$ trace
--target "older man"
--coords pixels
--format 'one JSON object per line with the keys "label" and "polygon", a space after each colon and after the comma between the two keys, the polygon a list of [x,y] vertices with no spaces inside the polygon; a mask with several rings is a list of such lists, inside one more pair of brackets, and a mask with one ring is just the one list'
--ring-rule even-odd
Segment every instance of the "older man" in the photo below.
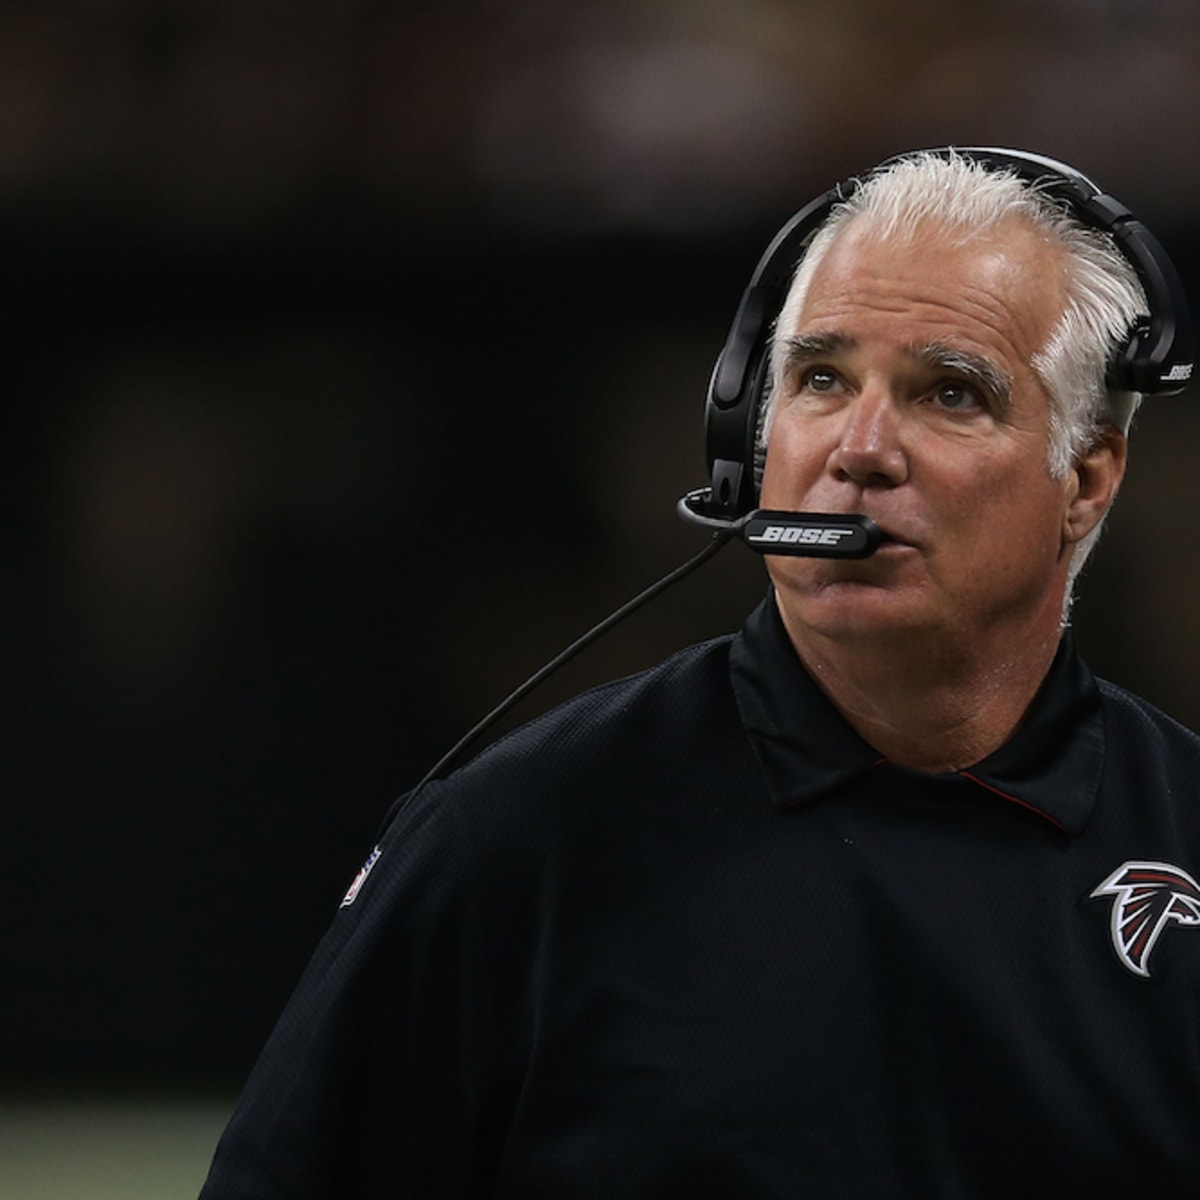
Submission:
{"label": "older man", "polygon": [[[1112,424],[1097,429],[1063,471],[1052,470],[1052,407],[1048,385],[1038,372],[1039,354],[1059,336],[1074,282],[1068,249],[1035,221],[1036,203],[1017,189],[974,190],[975,209],[933,186],[973,177],[971,168],[928,158],[891,172],[888,198],[902,215],[877,215],[870,203],[885,185],[878,181],[788,305],[778,343],[778,380],[762,495],[764,507],[867,513],[881,526],[886,541],[873,557],[853,564],[798,558],[774,559],[771,570],[783,623],[803,662],[851,724],[892,762],[934,772],[962,769],[988,755],[1013,734],[1056,654],[1073,551],[1104,516],[1124,473],[1126,440]],[[1122,324],[1132,323],[1138,300],[1133,272],[1113,256],[1112,269],[1123,286]]]}
{"label": "older man", "polygon": [[364,869],[265,1051],[219,1150],[203,1197],[815,1197],[987,1197],[1050,1186],[1060,1195],[1129,1197],[1155,1186],[1200,1187],[1200,1006],[1200,885],[1200,741],[1137,699],[1093,679],[1062,630],[1072,578],[1122,479],[1131,395],[1105,389],[1105,370],[1147,303],[1138,273],[1117,248],[1023,178],[967,155],[918,155],[873,175],[815,236],[778,320],[760,502],[767,509],[866,515],[883,531],[880,549],[866,559],[769,557],[772,591],[739,635],[685,651],[649,673],[588,692],[413,795]]}

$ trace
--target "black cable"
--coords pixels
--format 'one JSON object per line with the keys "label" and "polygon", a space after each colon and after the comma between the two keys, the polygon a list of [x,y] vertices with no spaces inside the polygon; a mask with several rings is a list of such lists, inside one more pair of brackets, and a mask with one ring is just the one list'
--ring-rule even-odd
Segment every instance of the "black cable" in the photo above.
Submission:
{"label": "black cable", "polygon": [[379,838],[409,800],[440,775],[479,737],[502,718],[525,697],[561,667],[639,608],[693,572],[714,556],[733,536],[732,532],[722,531],[716,533],[704,549],[652,584],[583,634],[521,684],[455,743],[434,765],[411,790],[393,804],[380,829]]}

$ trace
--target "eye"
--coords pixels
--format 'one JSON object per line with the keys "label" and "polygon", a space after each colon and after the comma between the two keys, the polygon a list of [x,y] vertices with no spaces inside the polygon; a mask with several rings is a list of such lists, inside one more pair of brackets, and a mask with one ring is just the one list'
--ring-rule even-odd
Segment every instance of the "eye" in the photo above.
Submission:
{"label": "eye", "polygon": [[820,367],[813,367],[805,371],[801,379],[801,387],[821,394],[835,391],[839,385],[839,380],[836,372],[828,368]]}
{"label": "eye", "polygon": [[937,386],[933,394],[935,400],[939,407],[948,411],[960,412],[981,410],[984,406],[980,393],[974,386],[959,380],[945,380]]}

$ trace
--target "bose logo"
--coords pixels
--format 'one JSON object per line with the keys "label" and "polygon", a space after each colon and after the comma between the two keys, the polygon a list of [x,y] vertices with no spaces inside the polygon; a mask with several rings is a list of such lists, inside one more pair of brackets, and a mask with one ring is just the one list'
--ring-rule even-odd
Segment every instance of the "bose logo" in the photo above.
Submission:
{"label": "bose logo", "polygon": [[1163,377],[1164,382],[1181,382],[1190,380],[1193,372],[1193,364],[1189,363],[1175,364]]}
{"label": "bose logo", "polygon": [[838,546],[843,539],[854,536],[858,532],[855,528],[841,527],[822,528],[809,526],[768,525],[762,531],[748,535],[746,540],[755,543],[770,543]]}

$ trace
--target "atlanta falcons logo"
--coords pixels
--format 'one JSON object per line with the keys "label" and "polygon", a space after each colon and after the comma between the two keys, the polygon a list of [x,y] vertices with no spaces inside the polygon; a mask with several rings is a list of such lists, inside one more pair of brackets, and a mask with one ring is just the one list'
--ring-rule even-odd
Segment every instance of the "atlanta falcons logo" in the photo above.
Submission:
{"label": "atlanta falcons logo", "polygon": [[1157,941],[1169,922],[1185,925],[1200,925],[1200,886],[1193,877],[1181,869],[1162,862],[1128,861],[1118,868],[1091,893],[1092,898],[1113,896],[1110,926],[1113,945],[1119,959],[1129,970],[1141,977],[1149,977],[1149,957]]}

